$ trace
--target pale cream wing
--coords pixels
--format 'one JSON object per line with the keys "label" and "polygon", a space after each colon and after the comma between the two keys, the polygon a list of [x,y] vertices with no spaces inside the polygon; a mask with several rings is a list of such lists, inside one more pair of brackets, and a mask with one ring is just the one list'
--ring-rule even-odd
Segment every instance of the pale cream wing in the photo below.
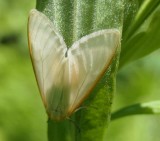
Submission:
{"label": "pale cream wing", "polygon": [[97,82],[104,73],[109,66],[113,58],[117,48],[119,46],[120,42],[120,34],[118,30],[114,29],[106,29],[108,30],[104,30],[96,32],[95,32],[80,39],[79,41],[75,42],[68,52],[69,64],[69,82],[71,87],[70,90],[70,103],[69,114],[73,112],[82,102],[88,95],[91,91]]}
{"label": "pale cream wing", "polygon": [[64,114],[62,110],[58,111],[59,106],[62,102],[64,108],[65,107],[66,112],[67,108],[64,103],[67,103],[64,95],[63,97],[64,89],[64,88],[67,82],[67,79],[64,83],[64,76],[66,75],[65,79],[68,75],[67,59],[65,56],[67,49],[66,45],[63,40],[61,36],[56,30],[54,26],[51,22],[45,15],[40,12],[36,10],[32,10],[29,17],[28,28],[29,44],[31,57],[35,73],[37,81],[43,101],[49,114],[53,117],[55,113],[59,114],[54,116],[61,116],[61,114]]}

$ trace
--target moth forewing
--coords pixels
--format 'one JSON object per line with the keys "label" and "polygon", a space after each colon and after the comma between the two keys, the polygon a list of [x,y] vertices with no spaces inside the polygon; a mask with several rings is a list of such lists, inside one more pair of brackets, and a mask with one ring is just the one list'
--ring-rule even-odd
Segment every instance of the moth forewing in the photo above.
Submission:
{"label": "moth forewing", "polygon": [[42,13],[36,10],[32,10],[29,17],[28,26],[28,33],[30,53],[35,74],[41,95],[49,117],[55,120],[61,120],[71,115],[75,111],[91,92],[91,91],[103,75],[109,66],[120,42],[120,32],[116,29],[107,29],[95,32],[83,37],[79,40],[74,43],[68,50],[62,36],[60,34],[56,29],[53,23]]}
{"label": "moth forewing", "polygon": [[[120,34],[118,30],[114,29],[106,29],[108,30],[103,30],[96,32],[90,34],[86,36],[81,38],[79,41],[75,42],[69,50],[69,57],[72,56],[72,61],[71,59],[72,64],[78,67],[77,75],[79,76],[78,83],[76,86],[74,82],[72,82],[72,85],[75,85],[76,91],[77,92],[71,93],[71,95],[73,94],[74,100],[70,106],[69,113],[71,114],[84,100],[90,93],[96,84],[101,78],[109,66],[113,58],[117,48],[119,46],[120,40]],[[75,77],[72,74],[71,77]],[[72,92],[72,87],[71,90]]]}
{"label": "moth forewing", "polygon": [[[59,84],[58,88],[62,87],[59,81],[61,81],[61,76],[59,77],[58,73],[61,72],[62,68],[63,65],[62,65],[65,60],[65,56],[64,55],[67,49],[62,37],[60,35],[56,30],[54,26],[51,22],[45,15],[40,12],[36,10],[31,10],[29,17],[28,24],[28,33],[30,53],[31,58],[37,81],[42,98],[48,114],[49,113],[51,112],[49,107],[52,107],[49,105],[53,103],[57,103],[58,102],[51,101],[51,103],[48,97],[52,98],[51,97],[49,92],[53,93],[52,97],[56,97],[57,98],[57,93],[61,92],[59,91],[61,90],[57,90],[57,86]],[[58,99],[53,99],[56,101],[57,100]],[[56,78],[56,83],[55,81]],[[55,93],[52,92],[57,92]]]}
{"label": "moth forewing", "polygon": [[33,31],[33,27],[37,26],[36,25],[36,20],[35,15],[37,12],[37,10],[33,9],[32,9],[29,14],[27,28],[28,40],[28,44],[30,55],[31,60],[34,72],[34,73],[36,77],[36,81],[38,85],[39,90],[41,95],[41,97],[43,101],[44,106],[46,107],[46,103],[45,96],[44,96],[40,87],[41,84],[40,83],[42,82],[37,79],[41,77],[37,77],[38,74],[36,73],[37,69],[36,71],[36,65],[35,67],[36,61],[34,56],[33,47],[33,36],[35,36],[36,32],[31,32]]}
{"label": "moth forewing", "polygon": [[64,60],[59,66],[58,71],[56,71],[56,74],[54,78],[56,81],[51,83],[53,84],[50,90],[49,88],[46,94],[47,100],[47,113],[49,113],[51,119],[59,120],[66,117],[68,111],[69,105],[69,91],[68,72],[69,74],[68,67],[68,59],[64,59]]}

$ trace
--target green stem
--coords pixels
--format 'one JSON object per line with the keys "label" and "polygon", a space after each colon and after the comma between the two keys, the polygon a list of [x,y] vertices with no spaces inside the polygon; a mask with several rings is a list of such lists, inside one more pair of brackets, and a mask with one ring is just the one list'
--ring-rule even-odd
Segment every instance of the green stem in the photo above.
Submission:
{"label": "green stem", "polygon": [[60,121],[60,122],[55,121],[48,119],[48,141],[70,141],[74,139],[75,137],[75,128],[77,128],[73,125],[75,124],[73,123],[69,120]]}
{"label": "green stem", "polygon": [[[113,1],[107,0],[50,0],[37,0],[36,8],[48,16],[62,35],[68,47],[70,47],[75,41],[88,34],[102,29],[115,28],[122,30],[123,14],[123,0],[115,0]],[[111,105],[113,97],[113,94],[115,90],[115,81],[116,75],[119,59],[120,49],[118,49],[113,62],[108,71],[94,89],[86,101],[84,102],[84,106],[89,108],[87,108],[79,111],[74,114],[74,123],[71,123],[71,121],[65,120],[61,122],[57,122],[49,120],[48,123],[48,137],[49,141],[95,141],[99,141],[103,140],[104,131],[109,123],[110,119],[111,112]],[[77,132],[77,125],[80,129],[80,132]]]}

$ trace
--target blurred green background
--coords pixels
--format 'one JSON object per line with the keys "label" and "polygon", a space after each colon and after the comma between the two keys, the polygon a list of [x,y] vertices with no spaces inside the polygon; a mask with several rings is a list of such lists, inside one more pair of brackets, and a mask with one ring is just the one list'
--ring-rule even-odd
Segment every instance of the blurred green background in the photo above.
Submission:
{"label": "blurred green background", "polygon": [[[29,10],[35,7],[35,1],[27,0],[29,1],[15,0],[0,0],[0,141],[47,141],[47,118],[38,90],[32,68],[27,45],[27,19]],[[125,106],[140,102],[146,102],[160,99],[160,62],[159,64],[160,56],[160,51],[157,51],[142,59],[128,65],[119,70],[117,78],[117,93],[116,93],[113,105],[113,111],[117,110]],[[140,116],[131,116],[116,120],[111,123],[109,128],[105,137],[107,141],[159,141],[160,139],[160,116],[152,116],[142,115]]]}
{"label": "blurred green background", "polygon": [[40,98],[35,79],[32,68],[28,50],[27,39],[27,21],[28,13],[30,9],[35,7],[35,1],[29,0],[25,1],[19,0],[0,0],[0,141],[47,141],[46,129],[47,131],[47,118]]}

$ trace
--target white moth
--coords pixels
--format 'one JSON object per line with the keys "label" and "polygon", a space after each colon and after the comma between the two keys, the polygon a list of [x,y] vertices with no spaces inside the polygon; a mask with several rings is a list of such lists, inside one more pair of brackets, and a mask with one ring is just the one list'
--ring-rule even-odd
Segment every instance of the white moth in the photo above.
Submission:
{"label": "white moth", "polygon": [[47,112],[50,118],[54,120],[61,120],[68,117],[75,111],[91,92],[91,91],[106,71],[110,64],[113,58],[120,41],[120,32],[116,29],[107,29],[95,32],[83,37],[79,40],[74,43],[70,48],[67,48],[63,38],[57,30],[52,22],[42,13],[34,9],[30,12],[28,24],[28,35],[30,54],[35,74],[41,95],[44,104]]}

